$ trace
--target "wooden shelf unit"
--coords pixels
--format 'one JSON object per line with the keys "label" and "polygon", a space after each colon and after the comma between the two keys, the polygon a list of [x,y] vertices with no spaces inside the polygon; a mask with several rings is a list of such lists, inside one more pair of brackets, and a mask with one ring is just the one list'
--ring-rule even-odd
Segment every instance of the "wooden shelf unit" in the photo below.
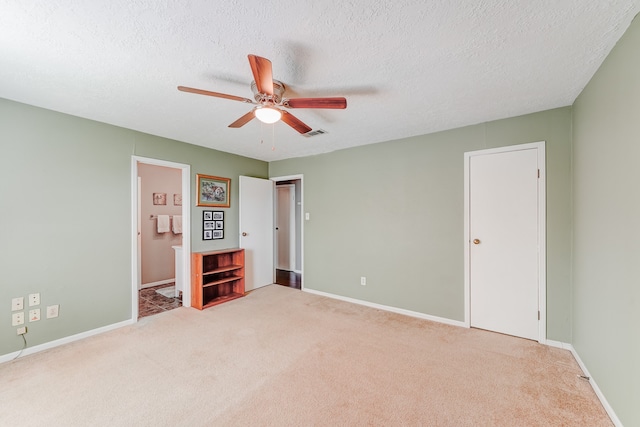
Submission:
{"label": "wooden shelf unit", "polygon": [[244,296],[245,292],[244,263],[244,249],[237,248],[204,252],[192,252],[191,305],[200,310]]}

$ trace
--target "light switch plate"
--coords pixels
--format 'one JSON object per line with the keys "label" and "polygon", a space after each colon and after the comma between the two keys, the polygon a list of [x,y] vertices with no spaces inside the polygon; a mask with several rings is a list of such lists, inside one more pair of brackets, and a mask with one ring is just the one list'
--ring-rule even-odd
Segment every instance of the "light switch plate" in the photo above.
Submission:
{"label": "light switch plate", "polygon": [[14,311],[22,310],[24,307],[24,297],[18,297],[12,299],[11,310]]}

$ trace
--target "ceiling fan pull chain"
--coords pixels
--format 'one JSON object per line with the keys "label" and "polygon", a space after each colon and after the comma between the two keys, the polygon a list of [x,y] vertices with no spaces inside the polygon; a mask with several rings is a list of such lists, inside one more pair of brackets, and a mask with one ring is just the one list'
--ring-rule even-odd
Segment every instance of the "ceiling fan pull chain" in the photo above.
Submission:
{"label": "ceiling fan pull chain", "polygon": [[272,127],[272,151],[275,151],[276,147],[275,146],[275,123],[271,125]]}

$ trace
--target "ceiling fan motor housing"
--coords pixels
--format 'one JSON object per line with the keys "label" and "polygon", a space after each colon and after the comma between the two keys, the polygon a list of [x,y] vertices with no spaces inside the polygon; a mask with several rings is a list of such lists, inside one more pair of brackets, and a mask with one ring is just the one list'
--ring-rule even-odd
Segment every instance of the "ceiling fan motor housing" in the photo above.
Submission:
{"label": "ceiling fan motor housing", "polygon": [[284,84],[277,80],[273,80],[273,96],[263,93],[259,92],[256,82],[254,81],[251,82],[251,89],[254,94],[254,98],[258,103],[262,104],[273,105],[278,104],[282,101],[284,93],[286,89]]}

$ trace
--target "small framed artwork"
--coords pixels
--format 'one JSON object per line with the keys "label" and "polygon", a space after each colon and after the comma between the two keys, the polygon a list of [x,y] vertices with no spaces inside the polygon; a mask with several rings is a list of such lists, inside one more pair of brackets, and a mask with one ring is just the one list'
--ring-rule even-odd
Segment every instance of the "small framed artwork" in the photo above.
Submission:
{"label": "small framed artwork", "polygon": [[222,239],[224,238],[224,234],[223,230],[212,230],[212,239]]}
{"label": "small framed artwork", "polygon": [[221,207],[226,208],[230,207],[230,179],[228,178],[197,174],[197,206]]}
{"label": "small framed artwork", "polygon": [[212,217],[213,220],[224,220],[224,211],[212,211],[213,216]]}
{"label": "small framed artwork", "polygon": [[212,230],[217,228],[217,226],[216,221],[203,221],[203,230]]}
{"label": "small framed artwork", "polygon": [[166,205],[166,193],[153,193],[153,205]]}
{"label": "small framed artwork", "polygon": [[174,206],[182,206],[182,195],[180,194],[173,194],[173,202]]}
{"label": "small framed artwork", "polygon": [[224,228],[224,221],[215,221],[215,229],[218,230],[223,230]]}
{"label": "small framed artwork", "polygon": [[212,240],[213,238],[213,234],[214,230],[203,230],[203,240]]}
{"label": "small framed artwork", "polygon": [[203,211],[203,221],[209,221],[213,220],[213,211]]}

